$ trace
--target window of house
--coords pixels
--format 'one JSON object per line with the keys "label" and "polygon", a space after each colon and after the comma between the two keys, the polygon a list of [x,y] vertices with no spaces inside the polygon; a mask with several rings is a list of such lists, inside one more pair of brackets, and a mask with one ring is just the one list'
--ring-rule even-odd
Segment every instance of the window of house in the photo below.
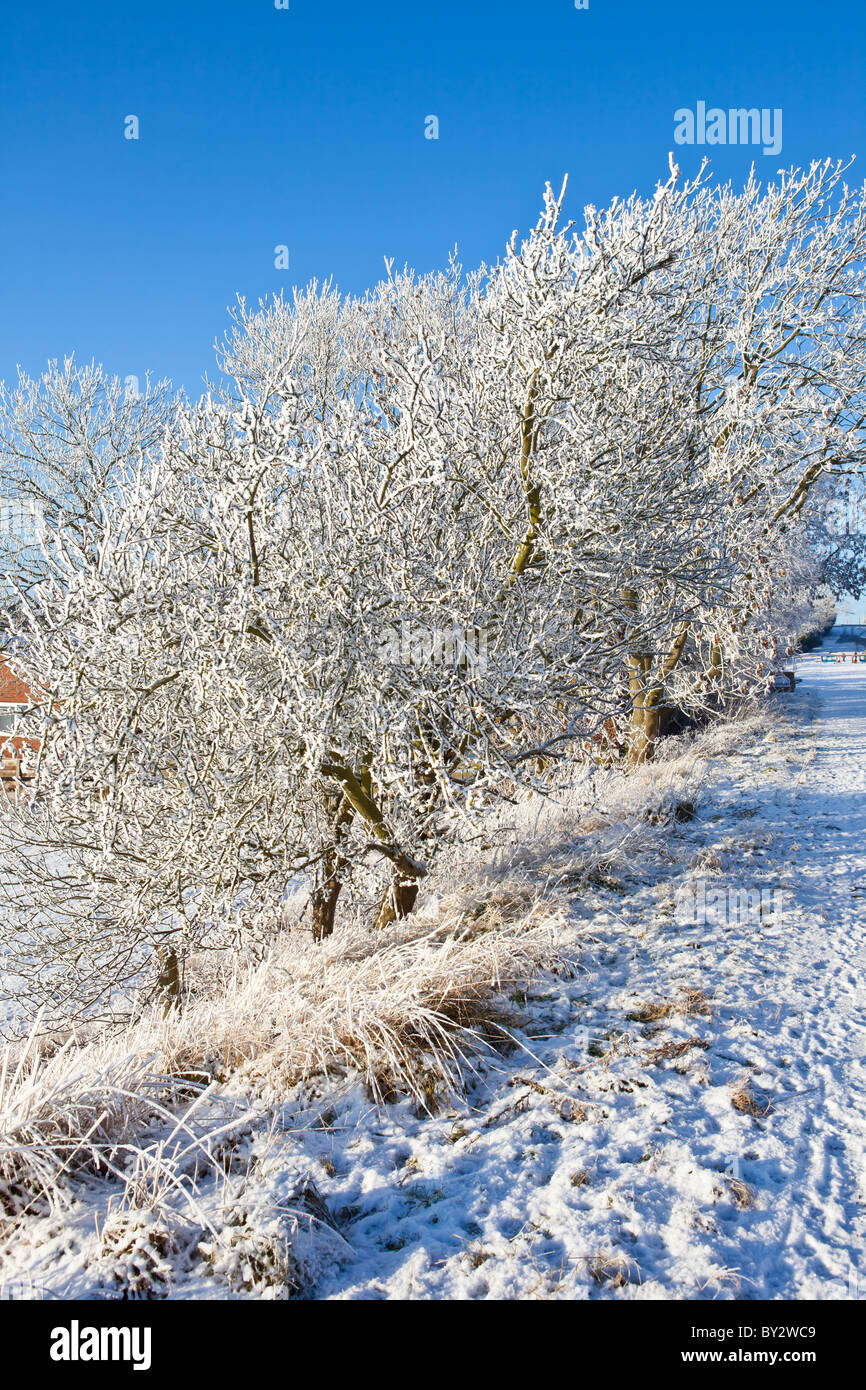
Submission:
{"label": "window of house", "polygon": [[0,707],[0,733],[11,733],[14,729],[19,716],[29,707],[25,704],[2,704]]}

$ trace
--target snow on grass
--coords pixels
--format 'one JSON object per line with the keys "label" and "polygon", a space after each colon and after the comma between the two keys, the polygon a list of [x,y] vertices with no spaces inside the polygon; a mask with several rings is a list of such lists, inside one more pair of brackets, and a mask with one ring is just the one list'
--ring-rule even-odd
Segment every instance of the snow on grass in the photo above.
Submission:
{"label": "snow on grass", "polygon": [[[264,964],[236,970],[171,1019],[142,1018],[121,1038],[79,1041],[5,1082],[0,1118],[6,1217],[0,1228],[0,1287],[65,1296],[419,1298],[837,1298],[865,1288],[866,1134],[865,857],[866,667],[814,667],[798,690],[758,714],[669,745],[663,761],[630,777],[606,770],[547,801],[525,801],[492,827],[487,847],[441,867],[415,917],[382,939],[352,927],[317,949],[300,932],[282,932]],[[21,1205],[40,1185],[55,1201]]]}
{"label": "snow on grass", "polygon": [[[67,1038],[61,1045],[36,1037],[6,1053],[0,1080],[0,1203],[5,1211],[6,1256],[40,1236],[40,1220],[75,1226],[75,1212],[93,1206],[108,1219],[112,1202],[126,1213],[119,1249],[126,1251],[144,1210],[148,1259],[155,1269],[179,1246],[172,1230],[182,1227],[205,1260],[202,1270],[234,1287],[238,1236],[234,1195],[227,1205],[225,1142],[271,1113],[308,1078],[358,1086],[378,1104],[401,1093],[428,1110],[454,1094],[486,1050],[508,1043],[511,1014],[506,992],[546,968],[570,968],[557,936],[567,917],[562,902],[517,881],[488,891],[477,901],[459,894],[439,905],[435,921],[420,914],[387,938],[351,929],[317,947],[307,933],[283,933],[266,962],[227,974],[215,991],[165,1018],[151,1012],[119,1033]],[[296,1268],[298,1231],[274,1253],[274,1271]],[[256,1245],[265,1226],[243,1217],[241,1243]],[[291,1280],[280,1274],[278,1286],[301,1289],[307,1281],[296,1270]],[[138,1275],[131,1274],[127,1292],[143,1292]],[[205,1212],[207,1191],[219,1214]],[[258,1269],[261,1250],[249,1266]]]}

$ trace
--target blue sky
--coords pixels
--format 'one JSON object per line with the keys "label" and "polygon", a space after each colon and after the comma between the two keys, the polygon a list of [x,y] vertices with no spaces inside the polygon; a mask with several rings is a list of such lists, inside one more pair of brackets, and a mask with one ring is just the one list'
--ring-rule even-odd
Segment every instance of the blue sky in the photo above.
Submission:
{"label": "blue sky", "polygon": [[[591,0],[583,11],[570,0],[408,1],[291,0],[287,11],[267,0],[152,0],[78,5],[51,1],[6,7],[0,66],[1,271],[0,377],[13,378],[18,362],[31,373],[65,352],[100,361],[114,374],[167,376],[194,394],[213,365],[212,341],[226,327],[226,308],[240,291],[248,300],[331,274],[344,289],[358,292],[381,277],[385,254],[425,270],[442,263],[456,241],[465,265],[497,257],[511,230],[534,220],[544,182],[570,174],[568,212],[638,189],[648,192],[667,166],[676,109],[697,104],[783,109],[783,152],[774,158],[751,146],[713,147],[713,167],[721,178],[743,179],[753,158],[763,176],[813,157],[860,155],[856,179],[866,178],[866,22],[862,0],[820,6],[797,0],[729,0],[711,7],[671,0]],[[692,146],[676,152],[683,169],[697,169],[701,152]],[[141,121],[138,141],[124,139],[124,118],[132,113]],[[274,247],[289,246],[289,270],[274,269]],[[425,116],[439,118],[439,140],[424,139]]]}

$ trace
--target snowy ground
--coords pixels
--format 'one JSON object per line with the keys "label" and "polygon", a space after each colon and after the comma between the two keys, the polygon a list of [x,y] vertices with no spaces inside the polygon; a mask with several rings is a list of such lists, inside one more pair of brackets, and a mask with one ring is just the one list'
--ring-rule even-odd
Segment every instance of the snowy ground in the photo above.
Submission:
{"label": "snowy ground", "polygon": [[[311,1176],[326,1205],[306,1204],[309,1253],[301,1262],[306,1296],[318,1298],[866,1298],[866,666],[811,664],[795,694],[777,696],[779,717],[709,766],[695,817],[675,824],[665,854],[643,855],[574,901],[574,977],[544,976],[516,1006],[515,1051],[486,1063],[463,1102],[430,1118],[407,1101],[375,1109],[357,1085],[332,1093],[310,1087],[238,1143],[241,1177],[201,1192],[193,1226],[222,1213],[207,1273],[196,1256],[151,1258],[152,1290],[178,1297],[274,1296],[263,1246],[299,1208],[300,1183]],[[45,1288],[58,1297],[111,1295],[111,1252],[130,1248],[128,1222],[122,1239],[94,1233],[94,1209],[85,1200],[61,1222],[48,1221],[8,1258],[0,1282],[16,1295]],[[146,1216],[132,1260],[147,1246]]]}
{"label": "snowy ground", "polygon": [[[347,1130],[333,1139],[334,1197],[359,1208],[348,1234],[357,1256],[321,1286],[319,1296],[506,1297],[550,1296],[828,1298],[866,1295],[866,1058],[866,666],[812,664],[791,703],[799,716],[716,770],[708,802],[677,837],[690,851],[687,870],[623,896],[599,937],[589,975],[541,1000],[551,1020],[568,1015],[587,1027],[603,1057],[587,1056],[572,1023],[529,1045],[536,1055],[478,1089],[466,1114],[433,1122],[388,1115],[362,1137]],[[676,1001],[700,989],[710,1002],[640,1025],[640,1004]],[[711,923],[684,924],[670,903],[697,904],[720,888]],[[742,889],[780,895],[756,922],[740,906]],[[666,1062],[652,1057],[666,1043],[694,1040],[694,1046]],[[756,1114],[734,1108],[732,1096],[747,1078]]]}

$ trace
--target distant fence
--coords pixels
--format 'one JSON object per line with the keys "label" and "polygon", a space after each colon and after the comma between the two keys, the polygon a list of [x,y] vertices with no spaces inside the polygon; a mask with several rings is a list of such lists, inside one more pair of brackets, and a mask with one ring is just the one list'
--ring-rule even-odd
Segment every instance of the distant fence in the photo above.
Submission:
{"label": "distant fence", "polygon": [[794,656],[794,665],[805,662],[815,662],[839,664],[866,664],[866,650],[861,651],[825,652],[818,651],[807,653],[799,653]]}

